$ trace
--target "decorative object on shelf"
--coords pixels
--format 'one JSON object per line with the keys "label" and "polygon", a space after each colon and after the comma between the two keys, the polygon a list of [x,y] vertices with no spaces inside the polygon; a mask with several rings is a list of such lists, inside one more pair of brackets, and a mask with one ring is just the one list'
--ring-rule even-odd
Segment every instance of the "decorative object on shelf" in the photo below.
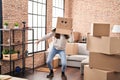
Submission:
{"label": "decorative object on shelf", "polygon": [[7,49],[3,49],[2,53],[3,55],[3,60],[10,60],[10,54],[11,56],[11,60],[18,59],[18,55],[17,51]]}
{"label": "decorative object on shelf", "polygon": [[19,50],[15,51],[18,53],[18,60],[20,57],[20,51]]}
{"label": "decorative object on shelf", "polygon": [[87,39],[87,37],[86,36],[82,36],[82,42],[85,43],[86,43]]}
{"label": "decorative object on shelf", "polygon": [[7,49],[3,49],[2,54],[9,54],[9,50]]}
{"label": "decorative object on shelf", "polygon": [[15,71],[15,72],[19,73],[17,72],[21,72],[21,68],[18,66],[16,66]]}
{"label": "decorative object on shelf", "polygon": [[25,55],[28,56],[28,50],[25,50]]}
{"label": "decorative object on shelf", "polygon": [[25,30],[25,26],[26,22],[25,21],[21,22],[23,23],[23,27]]}
{"label": "decorative object on shelf", "polygon": [[116,34],[114,35],[117,36],[117,34],[119,38],[120,36],[120,25],[114,25],[112,29],[112,33]]}
{"label": "decorative object on shelf", "polygon": [[8,39],[7,42],[10,43],[10,39]]}
{"label": "decorative object on shelf", "polygon": [[6,29],[8,29],[8,22],[4,22],[3,28]]}
{"label": "decorative object on shelf", "polygon": [[19,25],[16,21],[14,24],[14,28],[17,29],[19,28]]}
{"label": "decorative object on shelf", "polygon": [[17,40],[13,43],[17,44],[21,44],[23,43],[19,40]]}

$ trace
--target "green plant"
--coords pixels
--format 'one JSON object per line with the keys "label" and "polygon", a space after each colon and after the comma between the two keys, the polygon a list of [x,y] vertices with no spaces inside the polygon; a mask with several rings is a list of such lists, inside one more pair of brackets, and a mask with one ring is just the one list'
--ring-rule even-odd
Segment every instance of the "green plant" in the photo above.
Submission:
{"label": "green plant", "polygon": [[4,22],[4,25],[7,26],[8,26],[8,22]]}
{"label": "green plant", "polygon": [[16,51],[7,49],[3,49],[2,54],[13,54],[18,52]]}
{"label": "green plant", "polygon": [[2,54],[9,54],[9,50],[7,49],[3,49]]}
{"label": "green plant", "polygon": [[12,54],[17,53],[17,51],[11,50],[9,50],[9,53]]}
{"label": "green plant", "polygon": [[20,25],[16,22],[15,24],[14,22],[14,26],[17,27]]}

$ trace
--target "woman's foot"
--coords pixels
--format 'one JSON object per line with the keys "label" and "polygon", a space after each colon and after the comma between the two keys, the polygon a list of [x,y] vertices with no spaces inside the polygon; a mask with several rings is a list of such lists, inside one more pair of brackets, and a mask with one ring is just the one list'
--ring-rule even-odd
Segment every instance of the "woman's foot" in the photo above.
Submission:
{"label": "woman's foot", "polygon": [[67,77],[63,71],[61,74],[61,76],[62,80],[67,80]]}
{"label": "woman's foot", "polygon": [[50,70],[50,72],[48,76],[47,74],[47,78],[51,78],[54,77],[54,73],[53,70]]}

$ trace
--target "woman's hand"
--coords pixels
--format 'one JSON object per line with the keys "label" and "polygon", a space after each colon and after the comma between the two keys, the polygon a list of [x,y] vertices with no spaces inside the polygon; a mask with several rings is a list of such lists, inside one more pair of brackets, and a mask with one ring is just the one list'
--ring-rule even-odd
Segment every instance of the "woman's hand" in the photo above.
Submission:
{"label": "woman's hand", "polygon": [[35,43],[38,45],[40,41],[41,40],[37,40]]}

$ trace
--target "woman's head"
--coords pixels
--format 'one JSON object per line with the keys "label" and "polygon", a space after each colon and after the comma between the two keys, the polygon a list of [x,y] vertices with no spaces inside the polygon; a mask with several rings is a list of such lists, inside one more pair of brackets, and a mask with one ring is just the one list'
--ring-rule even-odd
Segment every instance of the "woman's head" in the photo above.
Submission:
{"label": "woman's head", "polygon": [[[60,33],[55,33],[55,38],[60,39]],[[64,35],[64,36],[67,40],[69,37],[69,35]],[[56,32],[56,28],[55,28],[51,30],[53,31],[51,32]]]}
{"label": "woman's head", "polygon": [[52,29],[52,32],[55,32],[56,30],[56,28]]}
{"label": "woman's head", "polygon": [[[60,39],[60,35],[62,34],[56,33],[55,34],[55,38]],[[64,36],[67,40],[69,37],[69,35],[64,35]]]}

